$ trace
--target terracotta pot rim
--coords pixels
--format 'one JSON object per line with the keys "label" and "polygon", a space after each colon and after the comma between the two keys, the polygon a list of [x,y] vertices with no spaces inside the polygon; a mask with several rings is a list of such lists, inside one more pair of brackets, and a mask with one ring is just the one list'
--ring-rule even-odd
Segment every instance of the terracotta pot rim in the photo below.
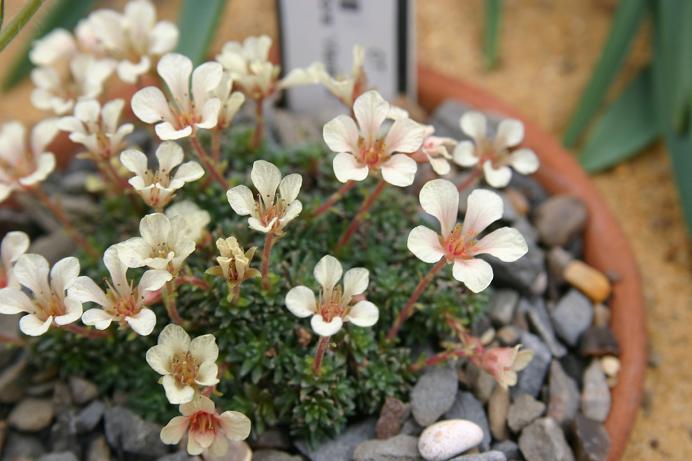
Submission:
{"label": "terracotta pot rim", "polygon": [[620,280],[614,285],[611,303],[612,313],[612,328],[619,342],[621,367],[617,385],[612,390],[612,407],[605,425],[612,442],[607,461],[616,461],[622,458],[637,416],[643,392],[643,386],[646,367],[647,343],[645,323],[645,306],[641,278],[635,257],[624,234],[596,187],[572,155],[568,153],[554,137],[537,126],[513,107],[487,92],[468,83],[436,72],[421,65],[418,70],[419,86],[419,101],[424,108],[430,111],[446,99],[456,99],[487,112],[493,112],[521,120],[525,127],[525,140],[523,145],[534,149],[541,159],[541,167],[536,175],[537,180],[552,193],[563,193],[577,196],[585,202],[589,210],[589,218],[585,235],[585,261],[604,272],[612,271],[618,274]]}

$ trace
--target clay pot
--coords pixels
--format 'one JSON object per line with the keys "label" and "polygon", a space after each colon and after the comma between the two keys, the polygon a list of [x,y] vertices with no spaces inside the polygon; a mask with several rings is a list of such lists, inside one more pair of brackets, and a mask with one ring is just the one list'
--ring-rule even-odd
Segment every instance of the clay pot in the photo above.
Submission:
{"label": "clay pot", "polygon": [[575,195],[584,201],[589,211],[589,218],[585,235],[585,258],[588,263],[603,272],[613,272],[619,275],[619,281],[614,284],[612,299],[612,328],[619,342],[621,366],[617,384],[612,390],[612,408],[605,425],[611,440],[611,447],[607,461],[616,461],[621,459],[638,412],[642,396],[647,354],[645,320],[645,308],[641,279],[636,259],[619,225],[595,186],[573,156],[564,149],[558,140],[538,127],[513,107],[490,94],[465,82],[445,76],[422,66],[418,71],[419,85],[419,103],[429,112],[446,99],[457,99],[483,111],[492,112],[522,120],[525,128],[525,140],[523,145],[534,149],[540,158],[541,165],[535,177],[549,192]]}

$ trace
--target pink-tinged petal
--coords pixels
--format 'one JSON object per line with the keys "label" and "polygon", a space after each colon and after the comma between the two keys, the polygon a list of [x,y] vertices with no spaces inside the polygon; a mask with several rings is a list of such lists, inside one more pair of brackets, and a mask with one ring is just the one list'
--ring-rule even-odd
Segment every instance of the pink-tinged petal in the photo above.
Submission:
{"label": "pink-tinged petal", "polygon": [[172,375],[164,375],[161,381],[164,388],[165,393],[168,400],[171,404],[180,404],[190,402],[194,397],[195,393],[194,388],[188,385],[179,385],[176,380]]}
{"label": "pink-tinged petal", "polygon": [[460,127],[462,131],[470,137],[477,143],[481,140],[486,138],[487,134],[487,121],[485,116],[481,113],[474,111],[465,112],[460,119]]}
{"label": "pink-tinged petal", "polygon": [[152,86],[141,89],[134,94],[131,101],[132,112],[142,121],[146,123],[157,123],[166,120],[171,120],[173,119],[168,102],[161,90]]}
{"label": "pink-tinged petal", "polygon": [[469,167],[473,166],[477,164],[479,160],[478,156],[476,154],[476,148],[474,144],[470,141],[462,141],[457,144],[454,150],[453,154],[453,158],[454,162],[463,167]]}
{"label": "pink-tinged petal", "polygon": [[326,337],[331,336],[335,334],[341,329],[343,325],[343,321],[341,317],[334,317],[330,322],[326,322],[321,315],[317,314],[311,318],[311,326],[314,332],[321,336]]}
{"label": "pink-tinged petal", "polygon": [[491,186],[497,188],[505,187],[509,182],[511,178],[511,169],[507,166],[502,166],[498,168],[494,168],[490,161],[485,161],[483,167],[484,177],[487,183]]}
{"label": "pink-tinged petal", "polygon": [[180,128],[180,130],[168,122],[163,122],[159,123],[155,126],[155,131],[158,137],[162,140],[176,140],[186,138],[192,134],[192,127],[188,125]]}
{"label": "pink-tinged petal", "polygon": [[189,421],[187,417],[183,416],[176,416],[165,426],[162,429],[160,433],[160,437],[163,443],[171,445],[179,443],[187,430]]}
{"label": "pink-tinged petal", "polygon": [[183,415],[188,416],[200,411],[208,413],[216,413],[215,406],[214,402],[209,398],[203,395],[198,393],[192,401],[187,403],[180,406],[179,410]]}
{"label": "pink-tinged petal", "polygon": [[80,302],[73,298],[66,297],[63,302],[65,309],[65,314],[59,316],[55,316],[54,320],[57,325],[66,325],[74,322],[78,320],[82,315],[83,311],[81,302]]}
{"label": "pink-tinged petal", "polygon": [[462,232],[468,238],[473,238],[481,232],[492,223],[500,219],[503,214],[503,203],[501,197],[496,193],[483,189],[477,189],[472,191],[467,200],[467,210],[464,219]]}
{"label": "pink-tinged petal", "polygon": [[417,168],[417,163],[409,156],[405,154],[394,154],[383,164],[381,166],[381,171],[383,179],[390,184],[400,187],[406,187],[411,185],[414,181]]}
{"label": "pink-tinged petal", "polygon": [[189,455],[195,456],[199,455],[203,453],[207,447],[203,447],[197,440],[197,433],[189,432],[188,435],[188,441],[186,449]]}
{"label": "pink-tinged petal", "polygon": [[190,437],[195,439],[195,443],[202,447],[202,448],[207,449],[212,445],[217,435],[217,431],[215,427],[214,429],[212,429],[197,431],[188,433]]}
{"label": "pink-tinged petal", "polygon": [[537,156],[533,150],[527,148],[523,148],[512,152],[509,156],[509,160],[512,167],[517,171],[523,174],[531,174],[538,170],[539,166],[539,161]]}
{"label": "pink-tinged petal", "polygon": [[288,309],[291,313],[300,318],[304,318],[315,314],[316,310],[316,299],[313,291],[304,286],[297,286],[288,291],[285,302]]}
{"label": "pink-tinged petal", "polygon": [[104,330],[108,328],[112,322],[114,318],[112,315],[101,309],[87,309],[82,315],[82,321],[85,325],[92,326],[99,330]]}
{"label": "pink-tinged petal", "polygon": [[236,214],[242,216],[255,214],[256,204],[251,190],[247,186],[239,185],[227,191],[227,199],[231,207]]}
{"label": "pink-tinged petal", "polygon": [[157,71],[166,84],[170,92],[181,109],[185,110],[188,106],[190,99],[190,93],[189,89],[190,81],[190,75],[192,72],[192,64],[191,60],[182,54],[174,53],[169,53],[161,58],[157,66]]}
{"label": "pink-tinged petal", "polygon": [[75,257],[67,257],[58,261],[53,267],[50,272],[51,281],[50,282],[52,289],[56,294],[62,294],[72,285],[79,275],[80,269],[79,260]]}
{"label": "pink-tinged petal", "polygon": [[148,163],[146,155],[140,151],[135,149],[129,149],[124,151],[120,155],[120,161],[125,168],[139,177],[144,177],[148,168]]}
{"label": "pink-tinged petal", "polygon": [[428,182],[422,187],[419,195],[419,199],[422,207],[425,212],[435,217],[440,223],[442,237],[447,237],[452,231],[457,221],[457,217],[459,209],[459,193],[455,185],[451,182],[445,179],[436,179]]}
{"label": "pink-tinged petal", "polygon": [[364,268],[357,267],[349,270],[344,274],[343,289],[343,299],[346,303],[350,302],[351,298],[356,295],[362,294],[367,289],[369,282],[369,271]]}
{"label": "pink-tinged petal", "polygon": [[349,153],[341,152],[336,155],[333,161],[333,167],[336,178],[341,182],[345,183],[350,180],[358,181],[362,181],[367,178],[369,171],[368,167],[359,163],[355,157]]}
{"label": "pink-tinged petal", "polygon": [[387,154],[391,154],[395,152],[408,153],[416,152],[422,146],[426,132],[426,127],[408,118],[402,118],[396,120],[388,131],[384,141],[384,149]]}
{"label": "pink-tinged petal", "polygon": [[440,157],[432,157],[429,155],[426,156],[432,168],[435,173],[441,176],[447,175],[451,170],[450,164],[446,158]]}
{"label": "pink-tinged petal", "polygon": [[371,90],[364,93],[356,99],[353,108],[355,116],[366,144],[369,148],[378,137],[380,128],[388,115],[390,106],[377,91]]}
{"label": "pink-tinged petal", "polygon": [[497,132],[494,142],[496,149],[500,150],[518,145],[523,140],[524,134],[524,129],[523,125],[519,120],[511,119],[505,119],[499,123]]}
{"label": "pink-tinged petal", "polygon": [[209,93],[218,87],[223,75],[223,67],[217,62],[205,62],[196,68],[192,74],[192,94],[196,107],[202,107],[209,97]]}
{"label": "pink-tinged petal", "polygon": [[491,283],[493,276],[493,272],[491,266],[486,262],[478,258],[455,260],[453,267],[453,277],[464,284],[470,290],[476,294],[486,289]]}
{"label": "pink-tinged petal", "polygon": [[35,307],[31,300],[23,291],[18,288],[10,287],[6,287],[1,289],[0,290],[0,314],[13,315],[22,312],[26,312],[30,313],[34,311]]}
{"label": "pink-tinged petal", "polygon": [[434,263],[440,260],[445,254],[444,250],[440,242],[440,236],[435,232],[424,226],[416,226],[409,234],[407,242],[408,249],[419,259],[427,263]]}
{"label": "pink-tinged petal", "polygon": [[208,455],[214,459],[217,459],[227,454],[229,449],[229,441],[226,437],[221,434],[217,433],[214,438],[212,444],[208,447],[207,451]]}
{"label": "pink-tinged petal", "polygon": [[345,320],[350,322],[359,327],[370,327],[377,323],[379,316],[379,311],[376,305],[369,301],[363,300],[352,306],[350,311]]}
{"label": "pink-tinged petal", "polygon": [[330,294],[335,286],[341,278],[343,273],[342,266],[338,259],[330,255],[325,255],[319,260],[314,269],[314,277],[322,287],[326,295]]}
{"label": "pink-tinged petal", "polygon": [[231,440],[238,441],[246,439],[249,435],[251,430],[251,422],[249,418],[240,412],[232,411],[225,411],[219,416],[221,423],[221,428],[226,437]]}
{"label": "pink-tinged petal", "polygon": [[507,227],[503,227],[492,232],[485,236],[476,243],[473,250],[474,254],[490,254],[505,262],[511,262],[515,261],[528,252],[528,247],[526,241],[519,231],[513,228]]}
{"label": "pink-tinged petal", "polygon": [[156,324],[156,315],[151,309],[143,308],[137,314],[125,317],[125,320],[133,331],[142,336],[148,336],[153,330]]}
{"label": "pink-tinged petal", "polygon": [[345,115],[339,115],[324,125],[323,130],[323,137],[325,142],[330,149],[335,152],[342,152],[357,153],[359,136],[358,128],[352,118]]}
{"label": "pink-tinged petal", "polygon": [[156,150],[155,155],[158,161],[159,169],[163,174],[169,175],[175,167],[181,164],[184,158],[184,154],[182,149],[176,142],[162,142]]}
{"label": "pink-tinged petal", "polygon": [[29,336],[40,336],[47,332],[51,325],[53,320],[53,316],[49,316],[46,320],[39,319],[35,314],[29,314],[24,316],[20,319],[19,324],[20,331]]}

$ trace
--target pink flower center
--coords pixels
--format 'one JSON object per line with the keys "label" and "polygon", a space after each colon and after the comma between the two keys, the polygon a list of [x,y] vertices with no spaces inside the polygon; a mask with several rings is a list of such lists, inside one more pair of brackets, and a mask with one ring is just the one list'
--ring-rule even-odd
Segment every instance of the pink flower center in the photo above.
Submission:
{"label": "pink flower center", "polygon": [[35,300],[36,311],[35,315],[40,319],[44,321],[51,316],[55,317],[65,315],[66,313],[66,308],[62,299],[56,294],[51,292],[50,299],[46,300]]}
{"label": "pink flower center", "polygon": [[457,224],[447,238],[440,238],[440,242],[445,252],[445,256],[448,261],[452,261],[458,259],[469,259],[473,258],[475,253],[474,249],[477,241],[473,238],[469,239],[462,234],[462,224]]}
{"label": "pink flower center", "polygon": [[382,163],[387,160],[387,156],[384,150],[384,142],[381,138],[368,146],[363,138],[361,136],[358,141],[358,152],[356,156],[360,163],[367,166],[372,169],[379,168]]}
{"label": "pink flower center", "polygon": [[323,318],[325,322],[331,322],[336,317],[345,317],[347,308],[344,304],[342,297],[342,288],[339,286],[335,286],[331,293],[326,296],[323,292],[320,295],[318,312]]}
{"label": "pink flower center", "polygon": [[205,434],[210,432],[215,434],[220,426],[220,418],[214,413],[199,411],[189,416],[189,432]]}

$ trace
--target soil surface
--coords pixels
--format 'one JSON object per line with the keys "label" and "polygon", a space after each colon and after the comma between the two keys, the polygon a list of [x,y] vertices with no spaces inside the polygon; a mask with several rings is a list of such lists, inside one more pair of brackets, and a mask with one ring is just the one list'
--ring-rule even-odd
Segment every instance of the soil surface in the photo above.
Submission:
{"label": "soil surface", "polygon": [[[665,147],[659,143],[638,157],[593,178],[629,237],[642,269],[647,304],[652,366],[647,376],[645,401],[624,460],[629,461],[692,460],[692,367],[688,367],[692,327],[692,270],[689,245]],[[436,0],[417,3],[419,62],[472,82],[501,96],[535,119],[546,130],[560,137],[590,75],[610,26],[616,0],[587,0],[576,2],[537,0],[505,0],[499,67],[491,72],[484,71],[482,55],[483,0]],[[274,0],[235,0],[230,2],[215,42],[215,50],[227,40],[264,32],[276,38]],[[0,122],[15,119],[35,121],[43,115],[29,104],[30,83],[26,82],[16,90],[0,98]],[[632,56],[624,66],[629,76],[649,58],[645,30],[634,45]],[[0,56],[0,69],[5,69],[12,56],[22,47],[32,24]],[[163,16],[175,20],[179,0],[156,2]],[[6,17],[11,18],[21,2],[8,2]],[[123,1],[108,1],[103,6],[119,7]]]}

